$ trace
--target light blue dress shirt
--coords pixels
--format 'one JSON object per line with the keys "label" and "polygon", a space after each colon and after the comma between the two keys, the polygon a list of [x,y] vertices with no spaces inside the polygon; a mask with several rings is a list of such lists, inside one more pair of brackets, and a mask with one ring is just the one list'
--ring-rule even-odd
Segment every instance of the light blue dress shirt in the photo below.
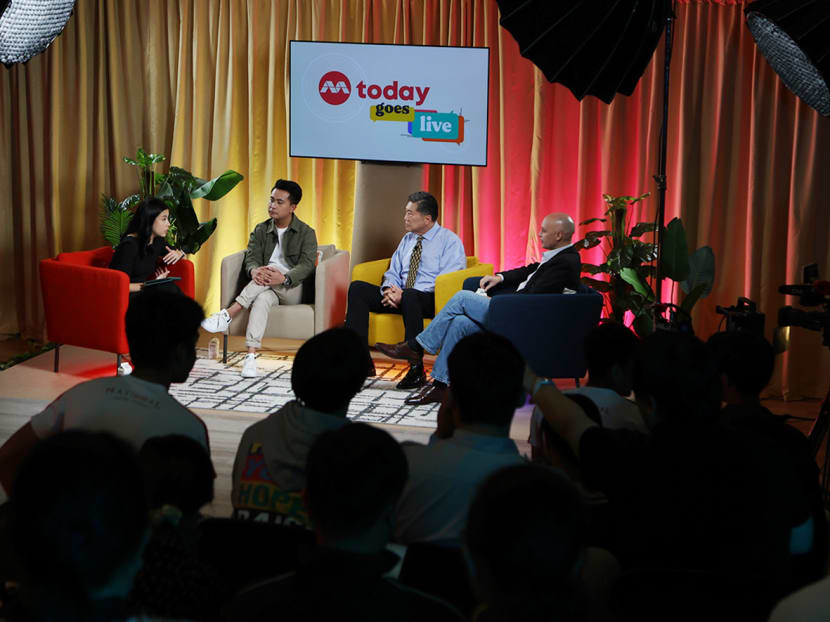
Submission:
{"label": "light blue dress shirt", "polygon": [[[435,223],[423,236],[421,258],[415,282],[414,289],[426,292],[433,292],[435,288],[435,278],[441,274],[466,268],[466,257],[463,245],[459,237],[453,232]],[[418,235],[408,231],[403,237],[391,259],[390,266],[384,275],[381,288],[395,285],[403,289],[407,279],[411,255],[417,241]]]}

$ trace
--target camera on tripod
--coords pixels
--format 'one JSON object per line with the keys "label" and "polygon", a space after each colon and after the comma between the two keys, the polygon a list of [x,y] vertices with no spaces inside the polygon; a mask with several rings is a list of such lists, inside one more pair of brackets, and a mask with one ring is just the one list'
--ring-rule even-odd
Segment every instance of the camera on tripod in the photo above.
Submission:
{"label": "camera on tripod", "polygon": [[763,336],[765,324],[765,314],[758,312],[756,303],[749,299],[744,297],[739,297],[736,305],[727,307],[716,306],[716,312],[725,316],[727,332],[736,332]]}
{"label": "camera on tripod", "polygon": [[791,285],[783,285],[779,287],[779,292],[791,296],[799,296],[799,305],[808,307],[823,306],[823,311],[809,311],[788,306],[780,308],[778,314],[778,326],[787,329],[792,326],[800,327],[822,332],[824,345],[830,349],[830,281],[818,279],[818,264],[811,264],[803,268],[803,284]]}

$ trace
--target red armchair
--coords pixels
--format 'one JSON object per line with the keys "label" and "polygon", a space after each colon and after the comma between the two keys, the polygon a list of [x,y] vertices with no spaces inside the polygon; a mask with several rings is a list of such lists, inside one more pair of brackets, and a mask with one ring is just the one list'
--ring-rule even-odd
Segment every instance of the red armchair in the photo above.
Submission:
{"label": "red armchair", "polygon": [[[129,280],[126,273],[108,268],[114,250],[109,246],[87,251],[61,253],[55,258],[42,259],[40,263],[40,280],[45,309],[48,339],[57,344],[55,349],[54,372],[58,371],[60,345],[67,344],[115,353],[117,357],[116,368],[120,365],[122,355],[129,351],[125,331],[125,315],[129,300]],[[170,276],[177,276],[182,278],[176,282],[185,295],[193,297],[195,291],[194,268],[192,262],[184,258],[170,267]]]}

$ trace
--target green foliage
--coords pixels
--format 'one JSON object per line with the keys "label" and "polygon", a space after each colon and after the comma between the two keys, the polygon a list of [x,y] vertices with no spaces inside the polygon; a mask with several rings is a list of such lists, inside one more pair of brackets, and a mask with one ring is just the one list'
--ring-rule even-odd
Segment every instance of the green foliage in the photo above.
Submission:
{"label": "green foliage", "polygon": [[[646,234],[656,232],[659,226],[654,222],[641,222],[629,227],[627,220],[629,208],[650,195],[646,193],[636,197],[603,195],[606,206],[605,218],[593,218],[582,222],[581,225],[610,221],[611,229],[588,232],[580,248],[591,248],[604,243],[605,261],[598,265],[582,263],[582,271],[591,275],[608,274],[608,281],[584,276],[582,282],[608,295],[609,316],[621,323],[629,310],[634,316],[632,327],[641,337],[655,330],[651,309],[656,297],[648,279],[654,277],[656,270],[652,262],[656,260],[658,252],[657,244],[637,239]],[[689,255],[685,231],[679,218],[675,218],[663,230],[663,275],[681,284],[686,295],[681,306],[685,311],[690,311],[698,299],[710,293],[714,279],[714,256],[710,247],[704,246]]]}
{"label": "green foliage", "polygon": [[134,207],[143,197],[156,196],[166,203],[170,211],[170,228],[167,235],[168,244],[190,254],[196,253],[217,228],[217,218],[200,223],[192,204],[193,199],[201,198],[211,201],[221,199],[243,179],[242,175],[231,169],[210,180],[200,179],[185,169],[171,166],[167,174],[156,173],[153,166],[165,160],[165,155],[148,153],[139,147],[135,159],[124,157],[124,162],[137,167],[139,178],[139,193],[129,196],[120,203],[106,196],[102,202],[101,228],[107,241],[115,246],[121,238],[134,212]]}

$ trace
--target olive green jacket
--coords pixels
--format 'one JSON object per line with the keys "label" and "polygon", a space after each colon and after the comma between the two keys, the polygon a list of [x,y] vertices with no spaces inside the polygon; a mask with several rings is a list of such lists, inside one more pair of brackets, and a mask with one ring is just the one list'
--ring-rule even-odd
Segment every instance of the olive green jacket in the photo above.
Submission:
{"label": "olive green jacket", "polygon": [[[290,284],[289,288],[293,288],[313,273],[316,261],[317,241],[314,229],[301,221],[297,216],[293,215],[291,223],[283,235],[283,255],[285,263],[291,268],[285,276],[289,278]],[[255,226],[251,234],[245,256],[244,263],[245,274],[249,278],[253,269],[267,265],[276,246],[278,238],[277,228],[271,218]]]}

